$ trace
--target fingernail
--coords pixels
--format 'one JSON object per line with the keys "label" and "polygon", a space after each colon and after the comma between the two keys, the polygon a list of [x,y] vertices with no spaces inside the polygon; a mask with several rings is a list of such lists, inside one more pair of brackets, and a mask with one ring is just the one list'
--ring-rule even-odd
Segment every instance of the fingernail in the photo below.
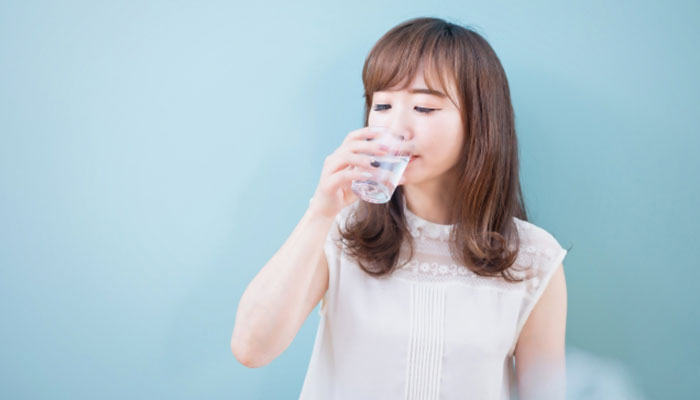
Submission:
{"label": "fingernail", "polygon": [[362,172],[361,175],[368,178],[373,176],[372,175],[370,172],[369,172]]}

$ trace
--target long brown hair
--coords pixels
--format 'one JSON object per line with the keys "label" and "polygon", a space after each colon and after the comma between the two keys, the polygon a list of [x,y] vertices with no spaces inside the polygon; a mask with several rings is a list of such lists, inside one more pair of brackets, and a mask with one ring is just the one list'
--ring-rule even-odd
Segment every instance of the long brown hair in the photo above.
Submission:
{"label": "long brown hair", "polygon": [[[367,57],[362,72],[365,102],[364,126],[367,126],[374,92],[391,88],[405,81],[404,89],[410,84],[420,65],[424,61],[426,83],[430,89],[447,88],[450,81],[454,83],[457,99],[448,94],[453,103],[459,104],[465,139],[457,168],[458,178],[453,190],[452,215],[457,221],[450,235],[450,250],[453,256],[479,276],[501,276],[508,282],[522,281],[509,271],[514,265],[520,244],[514,217],[527,221],[519,179],[518,149],[512,104],[506,75],[495,52],[483,37],[471,29],[436,18],[415,18],[402,23],[386,32],[374,46]],[[356,259],[363,270],[373,276],[387,275],[397,267],[402,240],[407,237],[412,259],[414,248],[403,210],[403,188],[399,186],[388,203],[376,204],[360,201],[341,236],[349,254]],[[437,77],[439,85],[429,81],[430,77]]]}

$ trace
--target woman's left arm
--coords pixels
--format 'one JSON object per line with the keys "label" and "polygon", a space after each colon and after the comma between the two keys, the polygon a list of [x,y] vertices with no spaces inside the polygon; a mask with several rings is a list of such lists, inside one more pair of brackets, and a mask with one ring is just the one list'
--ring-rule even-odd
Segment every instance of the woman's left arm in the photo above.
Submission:
{"label": "woman's left arm", "polygon": [[563,264],[559,264],[548,285],[532,311],[523,327],[514,351],[519,400],[565,400],[566,384],[565,340],[567,305],[567,292]]}

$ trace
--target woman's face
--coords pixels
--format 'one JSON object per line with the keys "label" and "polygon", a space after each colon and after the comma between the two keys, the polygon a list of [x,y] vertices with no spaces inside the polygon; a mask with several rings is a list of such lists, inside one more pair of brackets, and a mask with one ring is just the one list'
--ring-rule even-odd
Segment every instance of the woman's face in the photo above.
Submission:
{"label": "woman's face", "polygon": [[[425,83],[422,66],[407,89],[378,91],[373,94],[372,104],[368,118],[368,126],[385,126],[405,132],[414,145],[414,155],[404,173],[404,184],[408,185],[431,181],[449,183],[448,175],[460,158],[464,135],[463,125],[458,107],[446,95],[442,90],[436,94],[424,93],[419,90],[427,91],[428,87]],[[454,84],[451,88],[454,100],[458,101],[453,90]]]}

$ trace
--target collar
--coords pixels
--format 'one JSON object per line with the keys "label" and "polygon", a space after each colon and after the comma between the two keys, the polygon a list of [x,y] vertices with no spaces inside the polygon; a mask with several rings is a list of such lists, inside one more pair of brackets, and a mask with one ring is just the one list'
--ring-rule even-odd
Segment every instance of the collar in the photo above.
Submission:
{"label": "collar", "polygon": [[406,203],[405,196],[401,196],[403,209],[409,230],[414,237],[419,238],[425,238],[443,241],[448,241],[450,237],[450,232],[454,225],[446,225],[434,223],[423,219],[416,215],[407,208]]}

